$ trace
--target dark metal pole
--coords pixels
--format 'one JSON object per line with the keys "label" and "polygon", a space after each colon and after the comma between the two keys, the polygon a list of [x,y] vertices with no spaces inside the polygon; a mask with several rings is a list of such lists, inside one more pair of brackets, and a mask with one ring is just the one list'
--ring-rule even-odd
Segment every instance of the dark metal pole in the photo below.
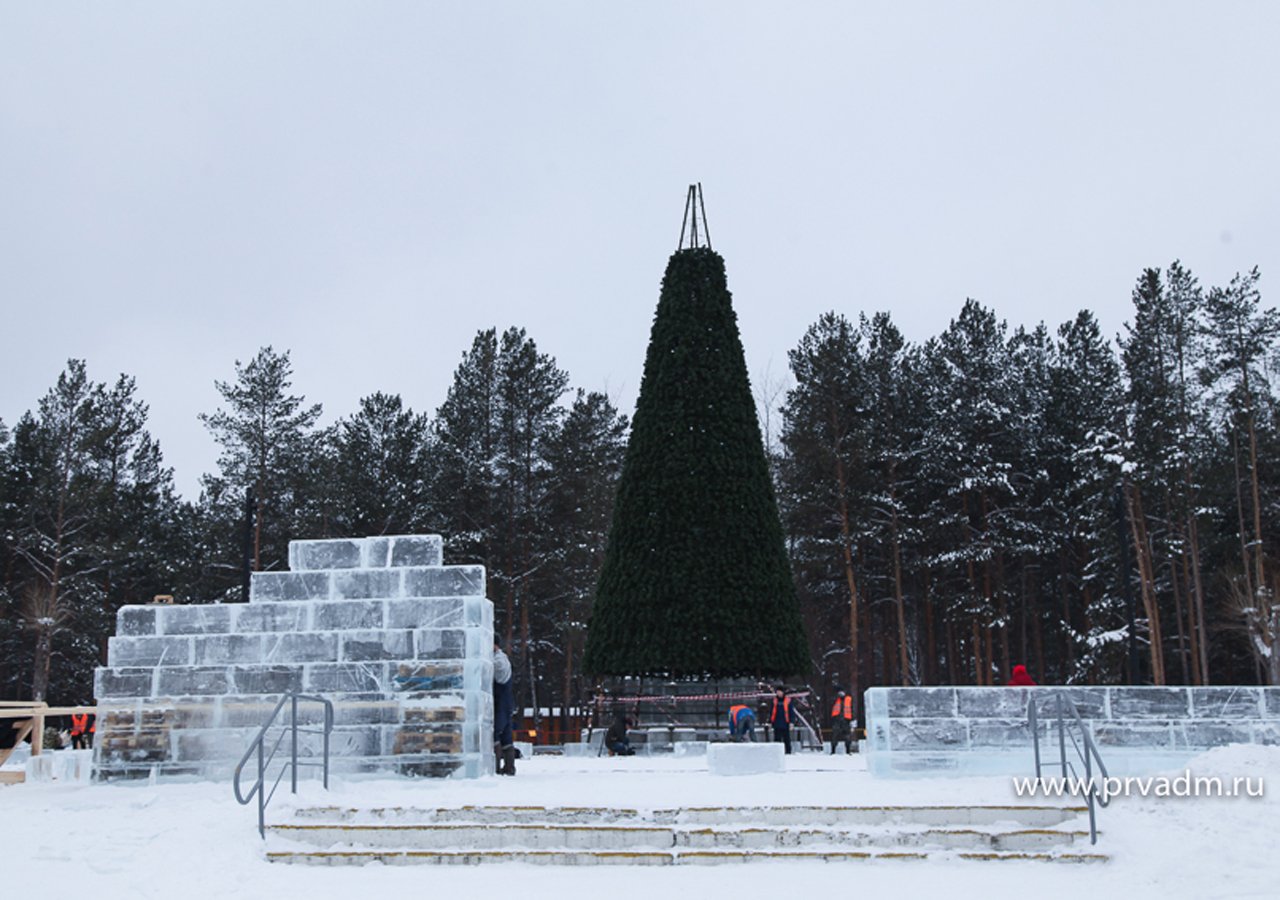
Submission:
{"label": "dark metal pole", "polygon": [[704,196],[700,182],[697,186],[698,192],[699,202],[702,212],[703,229],[707,248],[711,250],[712,246],[705,209]]}
{"label": "dark metal pole", "polygon": [[1040,779],[1042,770],[1038,724],[1037,702],[1034,694],[1029,697],[1028,714],[1029,727],[1032,733],[1033,741],[1036,777]]}
{"label": "dark metal pole", "polygon": [[692,233],[691,248],[697,248],[699,245],[698,232],[698,210],[700,201],[699,194],[696,186],[691,186],[690,190],[693,197],[692,224]]}
{"label": "dark metal pole", "polygon": [[330,735],[333,725],[333,711],[332,704],[327,701],[325,703],[325,723],[323,739],[323,750],[324,754],[323,765],[323,784],[326,791],[329,785],[329,757]]}
{"label": "dark metal pole", "polygon": [[1117,529],[1120,552],[1119,578],[1125,598],[1128,621],[1128,676],[1129,684],[1134,685],[1138,684],[1138,652],[1136,636],[1136,607],[1131,578],[1129,550],[1128,521],[1125,504],[1123,483],[1116,485],[1114,498]]}
{"label": "dark metal pole", "polygon": [[258,800],[258,824],[260,835],[265,840],[265,775],[264,742],[260,734],[257,746],[258,770],[258,782],[257,786]]}
{"label": "dark metal pole", "polygon": [[242,551],[242,573],[241,602],[249,603],[252,565],[252,555],[255,509],[253,488],[249,486],[246,490],[245,509],[245,524]]}
{"label": "dark metal pole", "polygon": [[1065,725],[1063,711],[1063,695],[1059,692],[1056,697],[1057,702],[1056,707],[1057,721],[1059,736],[1061,771],[1061,775],[1065,779],[1068,774],[1067,759],[1065,749]]}
{"label": "dark metal pole", "polygon": [[298,696],[296,692],[291,695],[291,792],[297,794],[298,750]]}
{"label": "dark metal pole", "polygon": [[686,200],[686,206],[682,220],[682,227],[680,237],[677,250],[683,249],[683,243],[689,219],[689,214],[693,199],[693,187],[690,185]]}

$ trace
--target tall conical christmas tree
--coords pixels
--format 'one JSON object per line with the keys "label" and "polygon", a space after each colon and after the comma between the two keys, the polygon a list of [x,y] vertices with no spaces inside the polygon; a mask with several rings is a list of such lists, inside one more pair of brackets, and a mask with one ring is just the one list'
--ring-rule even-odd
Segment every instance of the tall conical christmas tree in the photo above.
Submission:
{"label": "tall conical christmas tree", "polygon": [[669,260],[663,282],[585,649],[584,668],[593,675],[655,675],[681,678],[801,674],[810,668],[793,582],[722,258],[707,245],[680,249]]}

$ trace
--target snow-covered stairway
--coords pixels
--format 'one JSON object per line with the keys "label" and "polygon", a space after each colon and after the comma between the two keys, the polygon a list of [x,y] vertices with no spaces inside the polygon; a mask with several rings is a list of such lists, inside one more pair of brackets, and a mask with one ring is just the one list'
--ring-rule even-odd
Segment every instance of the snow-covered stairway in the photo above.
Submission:
{"label": "snow-covered stairway", "polygon": [[1080,830],[1076,820],[1086,811],[1081,807],[1039,806],[728,807],[679,808],[648,811],[615,808],[476,806],[438,809],[402,807],[359,809],[328,807],[300,809],[292,823],[269,826],[268,860],[277,862],[331,865],[368,864],[472,864],[509,861],[561,865],[674,865],[813,860],[823,861],[960,859],[1102,862],[1109,858],[1090,846],[1088,832]]}

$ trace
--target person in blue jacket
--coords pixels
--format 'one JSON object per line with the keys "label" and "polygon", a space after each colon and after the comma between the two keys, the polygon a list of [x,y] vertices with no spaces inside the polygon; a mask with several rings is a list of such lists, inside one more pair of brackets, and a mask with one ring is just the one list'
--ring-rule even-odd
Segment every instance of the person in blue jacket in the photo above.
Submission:
{"label": "person in blue jacket", "polygon": [[731,739],[735,741],[746,741],[755,742],[756,738],[754,729],[756,720],[754,711],[748,706],[740,704],[729,708],[729,727]]}

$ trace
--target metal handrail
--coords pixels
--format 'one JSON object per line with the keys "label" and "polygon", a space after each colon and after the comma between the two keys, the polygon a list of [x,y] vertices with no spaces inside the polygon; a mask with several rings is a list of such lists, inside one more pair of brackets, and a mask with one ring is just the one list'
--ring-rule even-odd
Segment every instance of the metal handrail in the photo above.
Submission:
{"label": "metal handrail", "polygon": [[[1069,776],[1078,780],[1078,774],[1074,762],[1068,758],[1066,747],[1067,731],[1067,712],[1080,733],[1080,741],[1072,732],[1071,741],[1077,757],[1084,766],[1085,795],[1089,818],[1091,844],[1097,843],[1096,806],[1107,807],[1111,799],[1099,788],[1099,784],[1105,784],[1109,776],[1105,764],[1075,703],[1062,691],[1055,693],[1060,768],[1064,782]],[[1038,782],[1042,777],[1042,767],[1038,726],[1037,699],[1033,691],[1028,700],[1028,726],[1033,736],[1036,776]],[[1095,762],[1101,777],[1096,780],[1092,777]]]}
{"label": "metal handrail", "polygon": [[[287,771],[291,774],[291,792],[297,794],[298,770],[300,766],[321,766],[323,770],[323,786],[328,790],[330,737],[334,722],[333,702],[323,697],[291,691],[282,696],[235,768],[233,782],[234,796],[240,804],[247,805],[256,796],[258,800],[258,831],[265,840],[265,809]],[[323,734],[322,762],[298,762],[298,734]],[[318,702],[324,706],[324,723],[322,729],[298,727],[298,704],[300,700]],[[289,761],[283,764],[268,794],[265,790],[266,773],[286,735],[291,735]],[[287,701],[291,707],[288,725],[284,725],[268,754],[265,748],[267,735]],[[244,767],[257,752],[257,773],[251,790],[246,794],[242,791],[241,778]]]}

